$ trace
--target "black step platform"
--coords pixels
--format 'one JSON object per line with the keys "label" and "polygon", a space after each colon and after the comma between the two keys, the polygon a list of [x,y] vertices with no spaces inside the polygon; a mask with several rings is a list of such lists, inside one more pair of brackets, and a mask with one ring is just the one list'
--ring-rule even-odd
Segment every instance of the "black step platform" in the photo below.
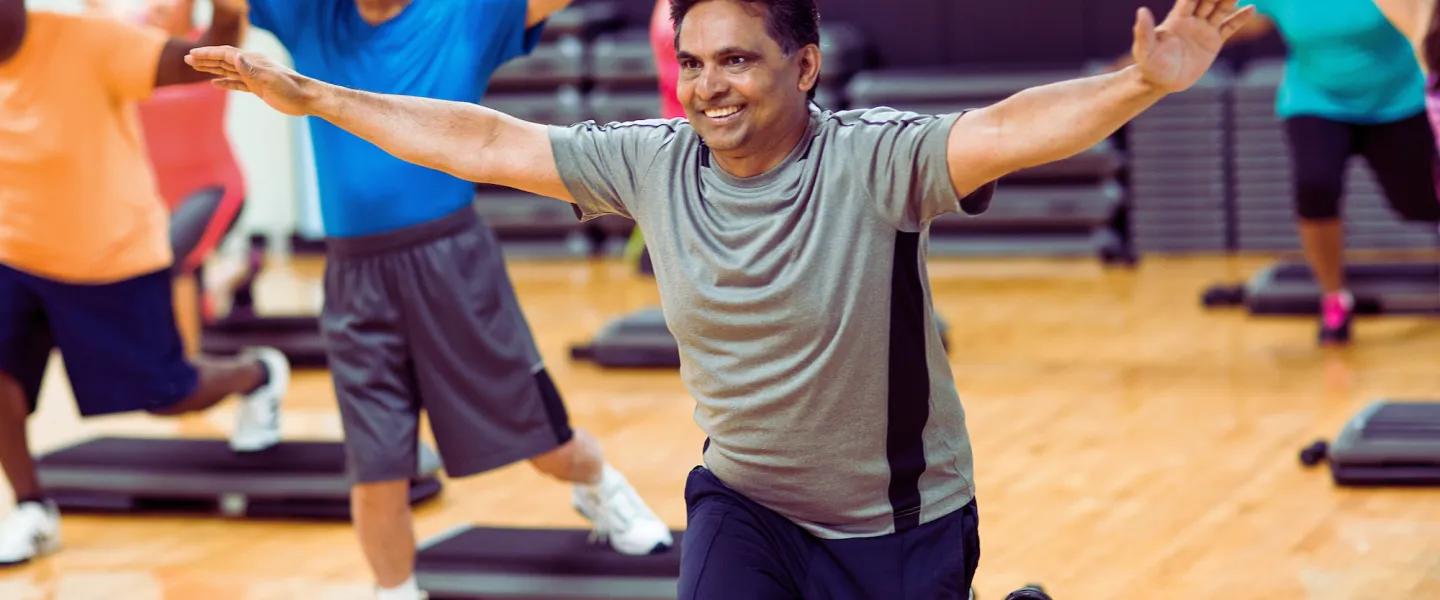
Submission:
{"label": "black step platform", "polygon": [[621,555],[603,543],[593,543],[588,540],[589,531],[574,529],[532,529],[480,527],[465,525],[420,543],[416,558],[416,579],[420,588],[428,593],[430,600],[496,599],[553,600],[674,600],[678,595],[681,531],[672,532],[676,543],[669,551],[638,557]]}
{"label": "black step platform", "polygon": [[300,367],[323,368],[328,364],[325,347],[317,316],[302,315],[262,316],[242,313],[231,315],[205,326],[201,335],[201,349],[204,353],[219,356],[231,356],[239,354],[248,348],[263,346],[274,347],[286,355],[292,366]]}
{"label": "black step platform", "polygon": [[1351,487],[1398,486],[1440,486],[1440,402],[1381,400],[1371,403],[1345,424],[1333,443],[1319,442],[1301,453],[1302,462],[1308,465],[1317,464],[1323,458],[1328,458],[1333,480],[1337,485]]}
{"label": "black step platform", "polygon": [[[1440,314],[1440,263],[1430,262],[1409,263],[1360,263],[1347,265],[1345,269],[1346,284],[1355,298],[1355,314]],[[1205,292],[1204,301],[1207,306],[1243,304],[1253,315],[1317,315],[1320,308],[1320,291],[1308,266],[1300,262],[1281,262],[1262,270],[1242,286],[1214,286]]]}
{"label": "black step platform", "polygon": [[[665,322],[662,309],[658,307],[649,307],[614,319],[603,328],[590,343],[573,346],[571,350],[571,359],[578,361],[590,361],[603,368],[677,368],[681,365],[678,345]],[[937,315],[936,319],[942,341],[948,350],[948,328],[946,322]]]}
{"label": "black step platform", "polygon": [[[98,437],[36,458],[40,483],[65,511],[162,513],[179,512],[217,513],[225,516],[263,518],[350,519],[350,486],[344,473],[345,455],[341,442],[317,441],[283,442],[268,450],[250,453],[234,453],[225,440],[156,438]],[[436,477],[438,466],[429,465],[412,481],[411,500],[414,505],[436,497],[443,487]]]}

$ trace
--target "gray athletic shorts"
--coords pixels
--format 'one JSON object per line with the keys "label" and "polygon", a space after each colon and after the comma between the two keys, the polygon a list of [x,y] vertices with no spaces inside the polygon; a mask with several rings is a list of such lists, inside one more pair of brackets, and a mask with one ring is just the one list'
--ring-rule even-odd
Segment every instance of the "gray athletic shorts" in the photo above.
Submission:
{"label": "gray athletic shorts", "polygon": [[353,483],[410,479],[417,473],[417,434],[419,410],[426,411],[445,470],[450,477],[469,476],[536,456],[568,442],[572,435],[563,401],[548,376],[515,295],[494,232],[468,207],[441,219],[378,235],[328,239],[321,324],[344,431],[348,474]]}

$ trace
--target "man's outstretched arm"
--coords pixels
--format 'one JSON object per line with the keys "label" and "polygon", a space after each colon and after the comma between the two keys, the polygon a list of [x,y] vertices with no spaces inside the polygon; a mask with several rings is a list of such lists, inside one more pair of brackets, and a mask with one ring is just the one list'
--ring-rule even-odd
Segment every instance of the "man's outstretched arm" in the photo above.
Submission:
{"label": "man's outstretched arm", "polygon": [[527,122],[488,108],[468,103],[363,92],[326,83],[302,75],[259,54],[228,47],[194,49],[185,60],[197,70],[219,77],[214,84],[229,90],[251,92],[278,111],[293,116],[316,116],[368,141],[400,159],[471,181],[500,185],[573,202],[559,174],[546,125]]}
{"label": "man's outstretched arm", "polygon": [[1166,20],[1157,27],[1148,8],[1138,10],[1133,51],[1137,63],[1117,72],[1031,88],[986,108],[971,111],[956,121],[947,141],[947,162],[952,182],[961,196],[1014,171],[1074,156],[1100,142],[1169,93],[1190,88],[1209,69],[1226,40],[1254,14],[1253,7],[1237,10],[1237,0],[1178,0]]}

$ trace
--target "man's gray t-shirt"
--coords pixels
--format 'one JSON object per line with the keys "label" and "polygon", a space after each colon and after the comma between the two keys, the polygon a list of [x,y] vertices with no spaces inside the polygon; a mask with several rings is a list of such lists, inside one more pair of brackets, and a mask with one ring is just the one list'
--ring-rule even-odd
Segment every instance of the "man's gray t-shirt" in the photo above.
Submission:
{"label": "man's gray t-shirt", "polygon": [[834,113],[812,109],[808,131],[791,154],[769,172],[745,179],[723,172],[685,119],[657,120],[602,125],[591,122],[549,129],[558,169],[584,220],[610,214],[633,218],[644,233],[654,267],[666,322],[680,346],[682,379],[698,403],[694,419],[709,437],[704,463],[727,486],[823,538],[874,536],[907,529],[963,508],[974,495],[972,453],[963,412],[933,314],[925,262],[929,220],[960,208],[947,168],[946,145],[956,115],[928,116],[885,108]]}

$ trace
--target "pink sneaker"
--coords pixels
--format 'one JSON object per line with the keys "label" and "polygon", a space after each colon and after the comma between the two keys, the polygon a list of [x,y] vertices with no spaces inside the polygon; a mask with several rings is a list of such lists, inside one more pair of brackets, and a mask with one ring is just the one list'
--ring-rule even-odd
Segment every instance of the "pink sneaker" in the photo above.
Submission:
{"label": "pink sneaker", "polygon": [[1347,290],[1335,293],[1327,294],[1322,298],[1320,322],[1318,337],[1321,344],[1345,344],[1350,341],[1354,302],[1353,297]]}

